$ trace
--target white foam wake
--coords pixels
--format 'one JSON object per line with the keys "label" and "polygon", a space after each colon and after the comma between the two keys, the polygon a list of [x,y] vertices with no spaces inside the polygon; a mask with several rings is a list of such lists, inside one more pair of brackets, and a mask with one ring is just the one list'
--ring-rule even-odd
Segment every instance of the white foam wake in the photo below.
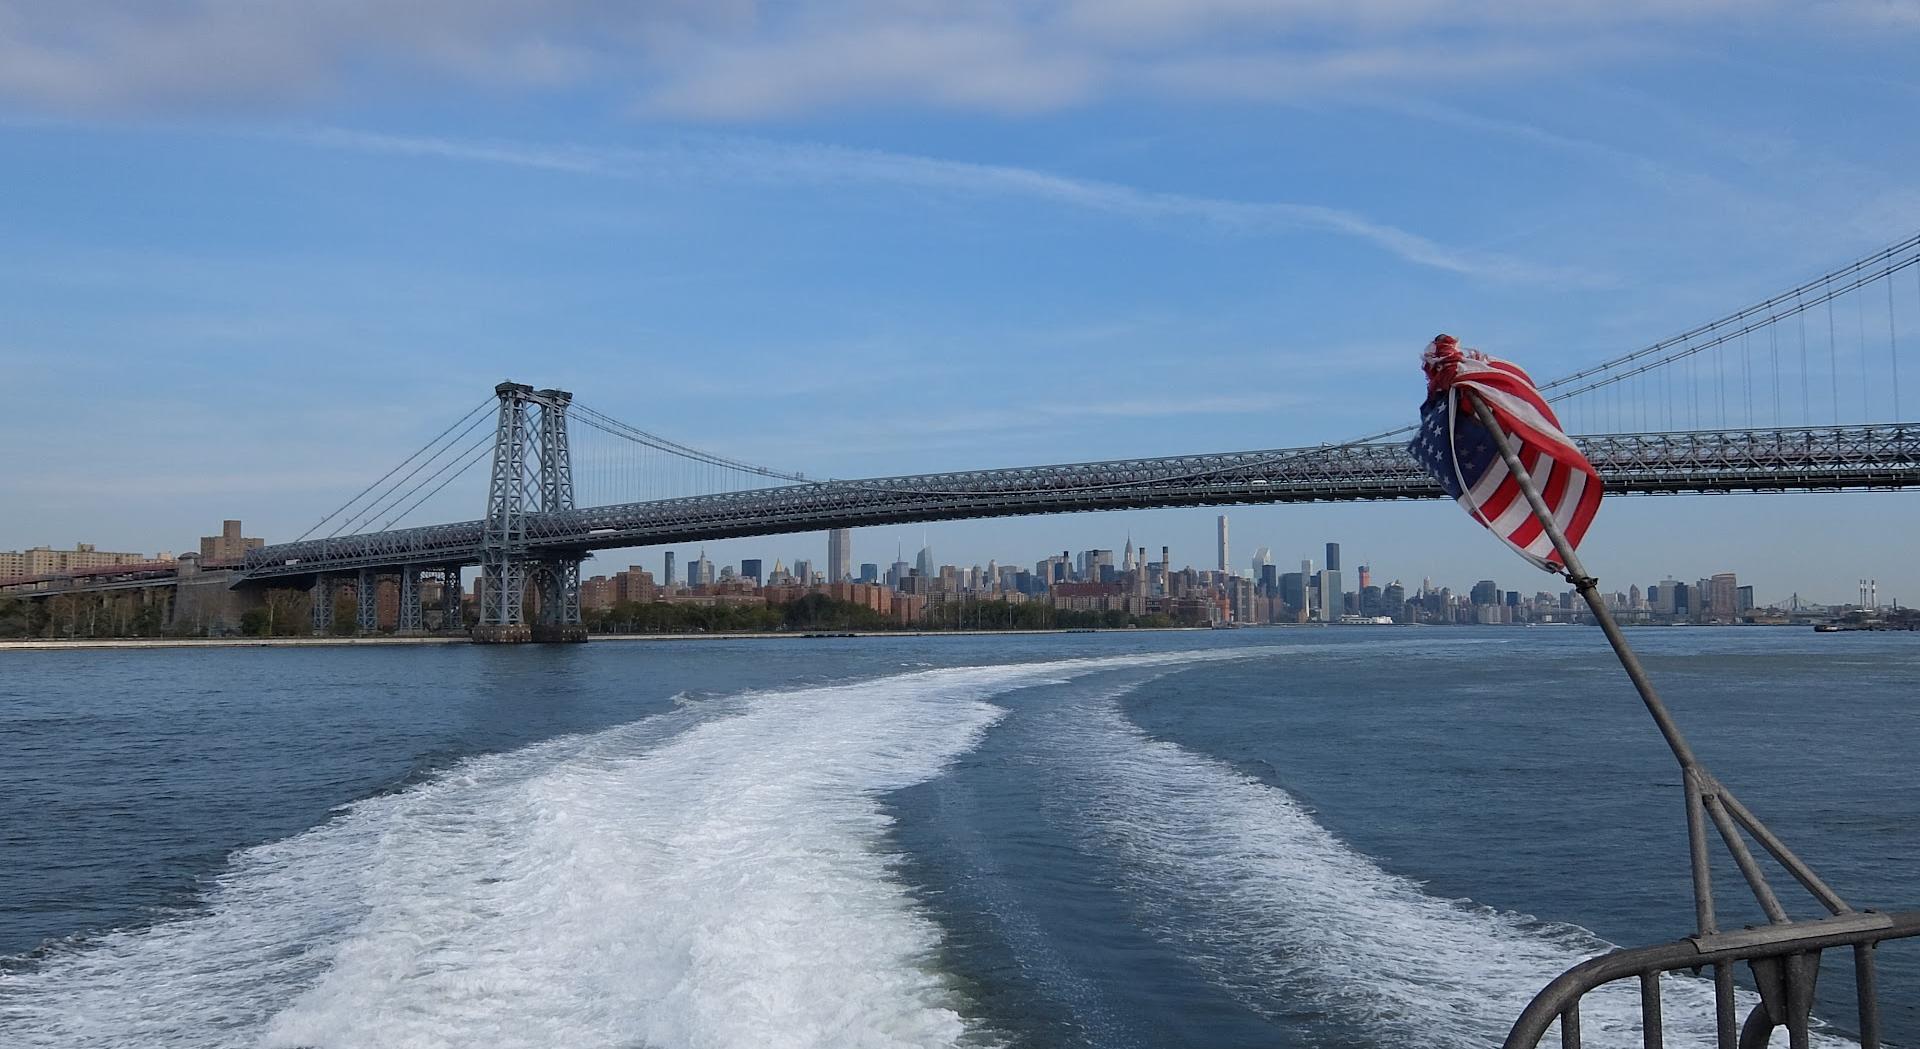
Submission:
{"label": "white foam wake", "polygon": [[[1090,830],[1115,857],[1163,937],[1188,949],[1196,962],[1258,1010],[1286,1002],[1330,1010],[1345,1023],[1358,1022],[1394,1045],[1497,1046],[1533,995],[1568,967],[1614,946],[1580,929],[1430,896],[1411,880],[1390,874],[1337,839],[1288,795],[1211,758],[1150,737],[1125,717],[1113,695],[1061,715],[1060,760],[1086,792]],[[1590,994],[1582,1005],[1583,1033],[1590,1046],[1640,1046],[1637,985],[1630,981]],[[1711,985],[1699,979],[1669,977],[1663,981],[1667,1045],[1714,1045]],[[1742,992],[1741,1016],[1756,999]]]}
{"label": "white foam wake", "polygon": [[892,877],[879,794],[931,778],[1004,713],[987,699],[1006,690],[1110,667],[1244,657],[1244,650],[920,672],[843,686],[740,698],[719,714],[702,703],[626,727],[470,760],[425,784],[358,803],[311,832],[236,854],[195,915],[71,947],[0,979],[0,1027],[9,1046],[632,1046],[944,1046],[967,1036],[959,1002],[930,962],[939,934]]}

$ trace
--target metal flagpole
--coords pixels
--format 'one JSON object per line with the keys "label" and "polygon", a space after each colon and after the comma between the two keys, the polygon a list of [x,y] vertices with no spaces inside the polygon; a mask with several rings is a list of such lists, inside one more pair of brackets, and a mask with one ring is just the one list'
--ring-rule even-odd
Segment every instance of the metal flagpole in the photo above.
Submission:
{"label": "metal flagpole", "polygon": [[1588,574],[1492,411],[1470,391],[1457,391],[1471,407],[1475,417],[1486,430],[1564,566],[1564,575],[1585,601],[1681,767],[1686,798],[1689,845],[1698,931],[1702,936],[1717,933],[1706,828],[1711,819],[1768,918],[1773,924],[1790,921],[1737,829],[1743,827],[1824,906],[1836,915],[1853,909],[1701,765],[1605,603],[1594,578]]}
{"label": "metal flagpole", "polygon": [[1703,772],[1691,748],[1603,600],[1594,578],[1590,577],[1516,453],[1503,428],[1483,402],[1466,390],[1456,393],[1470,405],[1478,422],[1489,432],[1502,459],[1546,533],[1565,568],[1565,575],[1589,606],[1611,646],[1677,760],[1683,774],[1697,931],[1703,936],[1717,932],[1705,823]]}

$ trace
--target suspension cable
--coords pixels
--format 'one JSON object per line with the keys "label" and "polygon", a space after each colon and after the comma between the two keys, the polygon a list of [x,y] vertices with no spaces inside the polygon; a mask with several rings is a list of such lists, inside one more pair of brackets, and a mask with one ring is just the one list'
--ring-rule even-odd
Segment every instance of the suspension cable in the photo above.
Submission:
{"label": "suspension cable", "polygon": [[[1727,326],[1743,322],[1756,313],[1770,312],[1794,299],[1883,263],[1920,248],[1920,232],[1851,264],[1830,272],[1797,288],[1640,349],[1566,375],[1538,387],[1544,393],[1609,371],[1622,365],[1685,345],[1695,338],[1714,333]],[[1878,271],[1865,278],[1856,279],[1850,287],[1857,287],[1910,266],[1920,259],[1920,254],[1884,266]],[[1776,318],[1769,316],[1768,322],[1800,312],[1797,308]],[[1805,304],[1815,305],[1829,300],[1830,294]]]}
{"label": "suspension cable", "polygon": [[380,514],[388,512],[397,501],[407,498],[406,494],[394,496],[395,492],[421,472],[433,464],[487,421],[483,416],[474,420],[460,434],[431,456],[423,460],[377,496],[371,504],[351,519],[343,520],[327,537],[332,538],[348,530],[358,528],[378,518]]}
{"label": "suspension cable", "polygon": [[463,466],[400,513],[383,524],[382,530],[388,529],[398,522],[404,519],[458,478],[464,475],[476,465],[489,457],[484,445],[490,443],[493,438],[489,437],[480,444],[475,446],[478,452],[468,458]]}
{"label": "suspension cable", "polygon": [[443,438],[478,413],[495,403],[495,398],[489,397],[418,449],[404,460],[305,531],[295,541],[302,541],[335,517],[342,513],[409,463],[415,458],[435,445]]}

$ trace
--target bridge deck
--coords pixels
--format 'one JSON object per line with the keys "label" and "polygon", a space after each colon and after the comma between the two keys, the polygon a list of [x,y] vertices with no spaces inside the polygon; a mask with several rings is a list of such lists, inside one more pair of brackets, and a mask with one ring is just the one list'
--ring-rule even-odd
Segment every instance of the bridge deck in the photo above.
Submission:
{"label": "bridge deck", "polygon": [[[1098,510],[1293,502],[1364,501],[1435,498],[1443,494],[1396,442],[1267,450],[807,483],[669,500],[612,505],[530,516],[526,543],[529,556],[863,526]],[[1577,439],[1614,494],[1920,488],[1920,423],[1581,437]],[[477,564],[484,523],[479,520],[275,545],[249,552],[242,583],[376,566]]]}

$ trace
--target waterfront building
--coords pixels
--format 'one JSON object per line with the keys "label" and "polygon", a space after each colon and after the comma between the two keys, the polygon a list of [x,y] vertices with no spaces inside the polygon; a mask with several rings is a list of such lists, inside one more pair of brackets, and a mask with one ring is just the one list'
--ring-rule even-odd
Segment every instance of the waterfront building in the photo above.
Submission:
{"label": "waterfront building", "polygon": [[1126,589],[1116,584],[1064,581],[1056,584],[1050,591],[1051,603],[1057,609],[1079,611],[1104,611],[1121,609],[1125,607]]}
{"label": "waterfront building", "polygon": [[1381,613],[1390,617],[1399,622],[1405,622],[1409,619],[1404,585],[1396,580],[1383,588],[1381,602]]}
{"label": "waterfront building", "polygon": [[651,573],[639,566],[629,566],[626,570],[615,574],[611,580],[611,598],[614,603],[643,603],[655,600],[656,590]]}
{"label": "waterfront building", "polygon": [[23,551],[0,552],[0,578],[44,575],[125,564],[138,564],[150,561],[144,554],[100,551],[88,543],[76,543],[73,550],[56,550],[46,546],[36,547]]}
{"label": "waterfront building", "polygon": [[1307,593],[1309,576],[1304,572],[1281,573],[1278,578],[1278,596],[1285,605],[1297,611],[1308,607]]}
{"label": "waterfront building", "polygon": [[[597,575],[580,581],[580,606],[583,611],[604,611],[612,608],[615,603],[611,579],[604,575]],[[423,607],[432,607],[431,603],[427,602],[423,592]]]}
{"label": "waterfront building", "polygon": [[1738,594],[1739,588],[1735,573],[1728,572],[1714,574],[1708,582],[1708,595],[1706,605],[1716,621],[1730,622],[1738,618],[1741,609]]}
{"label": "waterfront building", "polygon": [[228,519],[223,521],[221,533],[216,536],[202,536],[199,541],[200,560],[203,567],[216,563],[237,563],[243,561],[248,550],[260,548],[265,545],[263,538],[243,537],[241,520]]}

